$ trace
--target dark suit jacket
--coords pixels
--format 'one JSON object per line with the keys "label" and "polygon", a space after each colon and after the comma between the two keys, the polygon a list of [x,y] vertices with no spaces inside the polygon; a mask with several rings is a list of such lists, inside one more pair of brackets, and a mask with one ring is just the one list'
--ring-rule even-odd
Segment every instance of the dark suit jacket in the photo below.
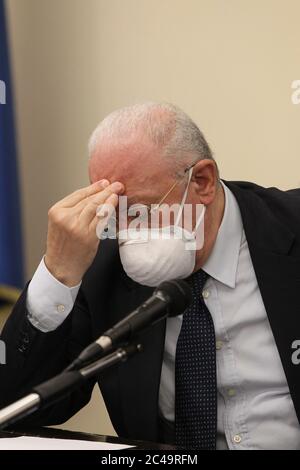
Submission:
{"label": "dark suit jacket", "polygon": [[[43,333],[34,328],[26,318],[26,288],[5,325],[2,337],[7,346],[7,366],[0,366],[0,407],[6,405],[30,391],[32,386],[43,381],[62,370],[83,348],[151,295],[153,289],[139,285],[128,278],[121,267],[116,241],[107,241],[102,243],[98,254],[93,264],[85,276],[74,308],[62,325],[53,332]],[[295,339],[300,339],[300,189],[284,192],[274,188],[266,189],[250,183],[226,182],[234,194],[240,207],[245,231],[258,283],[282,362],[297,415],[300,421],[300,366],[293,365],[291,358],[293,352],[291,345]],[[139,336],[145,350],[126,363],[116,366],[97,378],[111,419],[117,433],[121,436],[134,439],[158,440],[158,397],[165,336],[165,322],[161,322]],[[65,421],[89,401],[96,378],[59,403],[27,419],[27,424],[38,425],[58,424]]]}

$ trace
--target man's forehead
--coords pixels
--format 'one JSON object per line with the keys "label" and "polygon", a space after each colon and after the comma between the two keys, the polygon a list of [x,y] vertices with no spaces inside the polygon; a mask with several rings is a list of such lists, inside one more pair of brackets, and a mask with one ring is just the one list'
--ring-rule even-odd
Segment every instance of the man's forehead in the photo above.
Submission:
{"label": "man's forehead", "polygon": [[159,178],[151,175],[146,175],[142,178],[136,178],[132,177],[132,175],[124,179],[125,189],[124,195],[128,197],[128,204],[131,205],[138,203],[142,203],[147,204],[157,202],[157,201],[165,191],[168,186],[168,179],[165,175],[161,174]]}
{"label": "man's forehead", "polygon": [[120,181],[129,189],[135,191],[136,189],[145,187],[148,185],[155,186],[155,183],[160,184],[160,180],[159,176],[162,176],[158,166],[152,168],[148,165],[137,164],[135,165],[123,165],[125,164],[116,165],[108,164],[94,168],[91,174],[91,183],[101,179],[108,179],[112,183],[116,181]]}
{"label": "man's forehead", "polygon": [[103,178],[108,179],[111,183],[115,181],[119,181],[123,183],[125,187],[124,195],[127,196],[130,203],[141,202],[141,199],[145,199],[145,202],[161,195],[174,179],[171,175],[170,166],[153,155],[141,154],[139,158],[136,158],[132,155],[123,155],[123,159],[118,155],[114,155],[108,159],[103,153],[92,157],[90,164],[90,178],[92,183]]}
{"label": "man's forehead", "polygon": [[113,178],[120,179],[132,175],[136,178],[142,178],[156,172],[159,160],[156,152],[151,147],[144,145],[131,145],[123,143],[116,144],[118,143],[111,144],[105,143],[98,147],[98,149],[92,157],[90,161],[90,170],[98,177],[102,174],[106,173],[106,177],[111,179]]}

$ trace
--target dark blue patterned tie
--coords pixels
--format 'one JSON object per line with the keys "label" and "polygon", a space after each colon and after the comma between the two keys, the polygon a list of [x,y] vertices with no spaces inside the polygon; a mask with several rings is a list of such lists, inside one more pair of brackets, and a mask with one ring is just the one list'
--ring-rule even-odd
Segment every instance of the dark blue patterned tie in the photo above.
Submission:
{"label": "dark blue patterned tie", "polygon": [[175,367],[175,380],[176,384],[175,401],[175,427],[176,445],[189,449],[215,450],[216,446],[217,404],[216,363],[215,334],[213,322],[211,315],[203,300],[202,291],[209,276],[201,270],[192,275],[189,279],[193,292],[193,301],[189,308],[184,312],[182,325],[177,344]]}

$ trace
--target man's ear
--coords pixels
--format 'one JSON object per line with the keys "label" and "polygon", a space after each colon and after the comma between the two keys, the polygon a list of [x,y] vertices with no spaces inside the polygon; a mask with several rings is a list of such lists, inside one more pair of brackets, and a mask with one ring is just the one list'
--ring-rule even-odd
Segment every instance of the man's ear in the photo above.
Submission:
{"label": "man's ear", "polygon": [[201,201],[201,203],[207,206],[212,203],[215,197],[219,184],[219,178],[217,166],[214,160],[208,159],[203,159],[194,166],[193,171],[191,182],[194,182],[193,187],[196,195]]}

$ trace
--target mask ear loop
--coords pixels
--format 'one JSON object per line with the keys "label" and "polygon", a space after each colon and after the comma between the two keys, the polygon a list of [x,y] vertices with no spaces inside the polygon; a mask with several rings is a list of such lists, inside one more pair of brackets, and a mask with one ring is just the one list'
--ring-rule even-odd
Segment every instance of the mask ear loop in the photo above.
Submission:
{"label": "mask ear loop", "polygon": [[203,209],[199,217],[197,222],[196,223],[195,227],[192,233],[194,234],[192,235],[195,235],[200,225],[204,218],[206,210],[206,207],[203,203]]}
{"label": "mask ear loop", "polygon": [[[187,186],[183,196],[180,209],[178,215],[176,219],[175,226],[178,226],[180,220],[182,215],[184,205],[186,200],[190,182],[192,177],[193,168],[189,168],[189,174]],[[204,205],[203,204],[203,209],[197,221],[194,229],[192,233],[194,235],[195,235],[198,229],[204,218],[206,210],[206,206]]]}
{"label": "mask ear loop", "polygon": [[193,168],[190,168],[189,171],[188,181],[187,186],[184,193],[180,207],[175,223],[175,226],[178,226],[180,220],[183,212],[183,208],[187,197],[189,186],[192,176]]}

